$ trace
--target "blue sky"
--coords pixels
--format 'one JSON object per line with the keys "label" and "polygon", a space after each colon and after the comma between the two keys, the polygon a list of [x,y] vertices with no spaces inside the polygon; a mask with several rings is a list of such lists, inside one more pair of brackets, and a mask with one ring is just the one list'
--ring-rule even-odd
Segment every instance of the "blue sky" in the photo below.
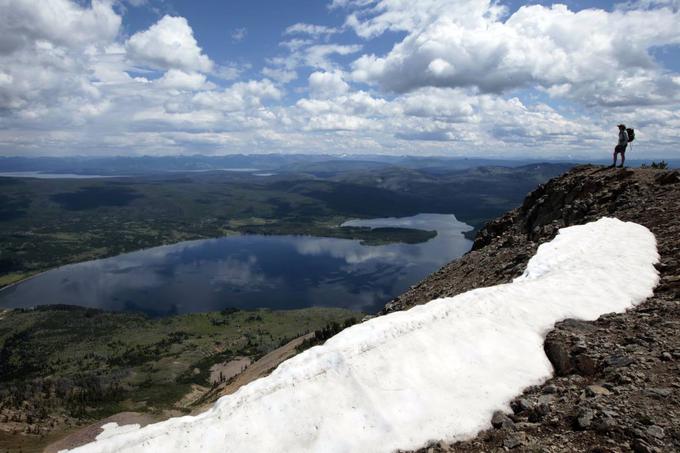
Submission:
{"label": "blue sky", "polygon": [[310,153],[372,153],[504,157],[596,157],[608,154],[617,138],[615,125],[622,121],[638,129],[637,157],[679,157],[680,132],[680,17],[678,0],[636,0],[624,3],[569,1],[563,3],[473,0],[294,0],[288,1],[86,0],[0,0],[0,81],[0,155],[144,154]]}

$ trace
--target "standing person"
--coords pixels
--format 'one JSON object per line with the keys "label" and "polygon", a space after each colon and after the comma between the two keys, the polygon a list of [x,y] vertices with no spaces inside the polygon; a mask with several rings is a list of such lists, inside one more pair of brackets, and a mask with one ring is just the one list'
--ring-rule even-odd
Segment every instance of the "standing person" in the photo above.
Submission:
{"label": "standing person", "polygon": [[629,140],[625,125],[619,124],[618,126],[619,130],[618,143],[615,148],[613,156],[613,162],[611,166],[612,168],[616,166],[617,154],[621,153],[621,163],[618,167],[620,168],[624,166],[625,160],[625,153],[627,146]]}

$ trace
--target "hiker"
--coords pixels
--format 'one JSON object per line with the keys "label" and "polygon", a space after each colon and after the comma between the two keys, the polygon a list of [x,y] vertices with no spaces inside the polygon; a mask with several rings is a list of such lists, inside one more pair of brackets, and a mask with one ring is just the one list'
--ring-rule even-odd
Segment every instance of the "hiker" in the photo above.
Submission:
{"label": "hiker", "polygon": [[613,162],[611,166],[612,168],[616,166],[617,158],[617,154],[621,153],[621,163],[618,167],[620,168],[624,166],[625,160],[625,153],[629,139],[628,134],[626,130],[626,126],[622,124],[618,125],[619,130],[618,143],[615,148],[613,156]]}

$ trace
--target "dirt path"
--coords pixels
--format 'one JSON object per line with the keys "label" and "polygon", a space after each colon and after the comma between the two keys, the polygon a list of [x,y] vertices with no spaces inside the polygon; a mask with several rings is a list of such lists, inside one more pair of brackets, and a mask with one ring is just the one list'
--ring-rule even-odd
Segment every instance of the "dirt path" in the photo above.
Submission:
{"label": "dirt path", "polygon": [[213,365],[210,369],[210,382],[216,382],[227,381],[241,373],[252,363],[251,359],[247,357],[238,357],[230,361]]}
{"label": "dirt path", "polygon": [[56,453],[61,450],[74,448],[93,441],[102,431],[101,427],[108,423],[114,422],[123,425],[138,424],[144,426],[159,421],[150,415],[136,412],[122,412],[80,429],[57,441],[49,445],[45,448],[44,453]]}
{"label": "dirt path", "polygon": [[231,382],[222,387],[217,397],[232,394],[242,386],[269,374],[281,363],[296,354],[296,348],[306,339],[310,338],[315,334],[311,333],[304,336],[296,338],[283,346],[269,353],[258,360],[248,367]]}

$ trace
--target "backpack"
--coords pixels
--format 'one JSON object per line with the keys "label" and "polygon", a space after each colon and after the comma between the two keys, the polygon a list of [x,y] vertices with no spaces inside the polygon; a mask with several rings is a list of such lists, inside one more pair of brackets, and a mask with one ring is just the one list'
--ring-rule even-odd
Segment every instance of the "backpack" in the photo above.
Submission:
{"label": "backpack", "polygon": [[634,141],[635,137],[635,132],[633,128],[627,128],[626,130],[628,137],[628,141],[629,143]]}

